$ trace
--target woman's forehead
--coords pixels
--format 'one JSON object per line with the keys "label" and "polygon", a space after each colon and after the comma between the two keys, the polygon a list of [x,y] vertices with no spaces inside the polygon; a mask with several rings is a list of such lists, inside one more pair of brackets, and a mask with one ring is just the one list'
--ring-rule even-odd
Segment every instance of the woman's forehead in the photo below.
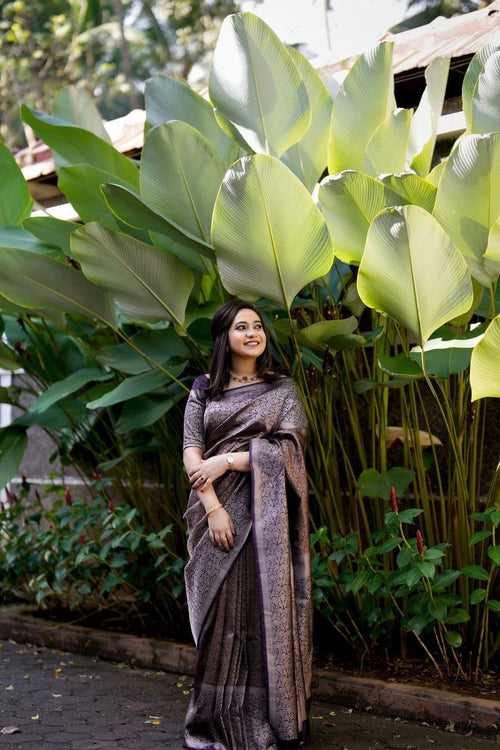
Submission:
{"label": "woman's forehead", "polygon": [[236,314],[233,320],[233,325],[239,323],[260,323],[261,321],[260,317],[253,309],[241,308]]}

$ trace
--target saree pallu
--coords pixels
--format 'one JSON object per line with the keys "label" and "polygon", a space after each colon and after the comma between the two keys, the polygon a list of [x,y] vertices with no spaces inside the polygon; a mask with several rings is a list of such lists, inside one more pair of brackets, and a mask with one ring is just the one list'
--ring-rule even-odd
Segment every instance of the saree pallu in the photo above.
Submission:
{"label": "saree pallu", "polygon": [[186,719],[184,747],[194,750],[273,750],[296,747],[307,736],[312,666],[312,630],[307,493],[303,450],[308,425],[295,383],[289,377],[227,390],[220,397],[206,399],[208,381],[204,375],[195,381],[185,411],[184,447],[195,445],[202,449],[204,459],[219,453],[246,451],[250,453],[250,473],[229,471],[213,484],[218,497],[233,520],[236,532],[234,546],[228,554],[211,544],[208,534],[208,524],[203,507],[195,492],[190,493],[186,515],[189,533],[188,549],[190,557],[185,573],[191,627],[198,651],[193,692]]}

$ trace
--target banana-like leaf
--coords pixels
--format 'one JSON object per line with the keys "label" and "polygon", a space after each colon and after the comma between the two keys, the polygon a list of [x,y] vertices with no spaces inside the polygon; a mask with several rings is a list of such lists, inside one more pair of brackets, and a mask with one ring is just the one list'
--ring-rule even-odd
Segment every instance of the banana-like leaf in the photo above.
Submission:
{"label": "banana-like leaf", "polygon": [[30,233],[48,245],[57,248],[61,248],[66,254],[71,255],[70,244],[70,236],[73,230],[80,226],[75,222],[67,221],[55,218],[51,216],[39,216],[27,218],[23,225]]}
{"label": "banana-like leaf", "polygon": [[[117,386],[99,398],[87,403],[87,409],[96,409],[111,406],[150,392],[165,385],[170,380],[169,376],[159,370],[150,370],[125,379]],[[181,368],[176,368],[175,376],[180,373]]]}
{"label": "banana-like leaf", "polygon": [[423,344],[435,330],[452,318],[466,311],[472,305],[473,295],[471,278],[464,260],[435,219],[421,207],[412,205],[384,210],[375,219],[370,228],[358,275],[358,289],[361,299],[369,306],[393,318],[405,327]]}
{"label": "banana-like leaf", "polygon": [[426,86],[418,107],[411,121],[407,160],[413,170],[420,176],[425,177],[430,170],[436,139],[438,123],[442,110],[448,76],[450,62],[449,58],[438,58],[425,70]]}
{"label": "banana-like leaf", "polygon": [[407,151],[412,114],[411,110],[403,109],[396,109],[388,115],[375,131],[366,146],[364,163],[362,171],[370,175],[376,176],[380,174],[390,172],[394,173],[405,171],[408,167],[407,160]]}
{"label": "banana-like leaf", "polygon": [[141,161],[141,194],[146,204],[159,214],[206,243],[210,243],[210,227],[215,199],[226,170],[226,165],[216,149],[197,131],[191,126],[182,122],[174,121],[152,129],[148,134],[145,141]]}
{"label": "banana-like leaf", "polygon": [[0,250],[0,293],[13,303],[29,309],[39,309],[42,313],[45,308],[53,309],[57,312],[74,313],[98,318],[112,327],[116,324],[113,300],[107,292],[91,283],[80,272],[49,257],[20,250],[4,249]]}
{"label": "banana-like leaf", "polygon": [[348,350],[365,344],[366,340],[361,335],[353,335],[358,326],[358,321],[353,315],[351,317],[339,320],[331,320],[318,322],[296,331],[296,338],[299,344],[316,350],[323,351],[327,348],[334,351]]}
{"label": "banana-like leaf", "polygon": [[470,375],[471,388],[473,401],[486,397],[500,397],[500,314],[492,320],[481,341],[477,344],[472,353]]}
{"label": "banana-like leaf", "polygon": [[[87,164],[82,164],[68,167],[62,167],[59,171],[58,186],[78,213],[83,222],[98,221],[113,229],[123,230],[123,225],[110,210],[104,199],[100,188],[104,183],[113,182],[118,182],[121,186],[131,188],[130,183],[125,180],[120,180],[116,175]],[[143,240],[149,239],[145,232]]]}
{"label": "banana-like leaf", "polygon": [[161,330],[147,330],[139,332],[131,339],[132,344],[125,343],[104,347],[99,350],[97,357],[98,361],[103,365],[124,373],[134,375],[139,374],[151,369],[151,365],[157,365],[165,369],[171,364],[181,360],[187,360],[189,352],[183,339],[176,332],[172,327]]}
{"label": "banana-like leaf", "polygon": [[279,156],[300,140],[310,125],[311,112],[306,87],[298,70],[286,48],[268,25],[253,13],[227,15],[222,24],[212,63],[209,81],[209,95],[214,106],[232,125],[254,151]]}
{"label": "banana-like leaf", "polygon": [[8,248],[24,250],[35,253],[44,254],[54,254],[54,248],[47,244],[40,242],[31,234],[23,228],[16,226],[10,227],[0,227],[0,248]]}
{"label": "banana-like leaf", "polygon": [[0,227],[11,227],[20,226],[29,215],[33,205],[33,201],[30,195],[27,183],[16,161],[9,148],[4,144],[0,142],[0,172],[1,176],[0,191]]}
{"label": "banana-like leaf", "polygon": [[101,139],[110,143],[112,142],[105,128],[100,114],[92,98],[84,91],[74,86],[65,86],[58,94],[54,100],[52,110],[52,114],[56,117],[93,133]]}
{"label": "banana-like leaf", "polygon": [[328,167],[330,175],[347,169],[352,170],[363,171],[366,147],[379,127],[395,108],[394,87],[392,68],[393,42],[380,44],[360,57],[353,65],[343,82],[335,98],[333,106],[329,147]]}
{"label": "banana-like leaf", "polygon": [[312,192],[326,167],[328,159],[328,144],[331,114],[333,102],[327,89],[317,73],[308,60],[294,48],[290,46],[288,50],[304,81],[310,102],[311,110],[311,125],[299,142],[295,144],[283,154],[280,158],[303,183]]}
{"label": "banana-like leaf", "polygon": [[10,426],[0,431],[0,488],[3,488],[18,472],[28,441],[26,429],[14,426]]}
{"label": "banana-like leaf", "polygon": [[385,208],[402,202],[400,197],[373,177],[354,171],[347,171],[326,177],[319,185],[318,198],[332,238],[336,256],[346,263],[359,263],[362,257],[369,227],[376,215]]}
{"label": "banana-like leaf", "polygon": [[500,273],[500,216],[491,227],[488,238],[487,248],[484,255],[485,271],[493,278],[497,277]]}
{"label": "banana-like leaf", "polygon": [[[473,327],[465,333],[458,334],[446,325],[426,342],[423,348],[425,360],[425,366],[428,373],[439,378],[447,378],[451,375],[463,372],[470,364],[472,350],[482,338],[488,323]],[[422,365],[422,347],[416,345],[410,352],[410,359]]]}
{"label": "banana-like leaf", "polygon": [[83,272],[90,280],[108,290],[126,316],[135,321],[147,321],[172,320],[181,326],[184,319],[186,304],[194,282],[193,273],[179,261],[154,247],[141,242],[127,235],[113,231],[97,223],[92,222],[74,232],[71,239],[72,251],[81,263]]}
{"label": "banana-like leaf", "polygon": [[35,413],[40,413],[45,411],[51,406],[79,390],[85,386],[92,382],[100,382],[108,380],[114,377],[114,373],[104,372],[99,367],[91,367],[76,371],[67,377],[53,384],[44,391],[30,408],[30,412]]}
{"label": "banana-like leaf", "polygon": [[259,154],[252,157],[244,157],[226,174],[215,205],[212,228],[212,237],[222,281],[229,293],[241,295],[245,299],[267,298],[288,309],[301,288],[328,272],[333,262],[333,249],[326,223],[306,188],[278,159],[264,154]]}
{"label": "banana-like leaf", "polygon": [[122,408],[116,428],[118,434],[125,434],[137,430],[141,430],[153,424],[171,409],[174,405],[174,400],[164,393],[154,394],[139,396],[126,402]]}
{"label": "banana-like leaf", "polygon": [[[479,132],[474,130],[473,115],[473,103],[477,90],[479,78],[484,72],[485,66],[490,57],[500,50],[500,37],[494,36],[485,43],[473,57],[467,69],[462,86],[462,106],[467,126],[467,133]],[[493,132],[498,130],[498,126],[493,128]],[[497,124],[498,122],[498,109],[497,111]]]}
{"label": "banana-like leaf", "polygon": [[127,189],[115,184],[106,184],[101,187],[103,195],[109,208],[119,219],[130,226],[149,230],[152,234],[154,244],[177,258],[191,268],[206,273],[210,265],[204,258],[213,260],[215,256],[212,246],[188,232],[173,222],[157,213],[136,195]]}
{"label": "banana-like leaf", "polygon": [[473,275],[482,283],[487,286],[489,282],[489,277],[484,264],[484,254],[487,248],[490,229],[500,215],[500,133],[487,135],[470,135],[463,138],[457,143],[448,159],[439,185],[433,213],[467,261]]}
{"label": "banana-like leaf", "polygon": [[500,104],[500,49],[490,56],[485,63],[483,71],[479,75],[472,100],[472,113],[471,132],[476,133],[483,133],[498,132],[500,128],[499,120]]}
{"label": "banana-like leaf", "polygon": [[419,379],[424,377],[423,370],[419,365],[404,354],[402,353],[395,356],[380,355],[377,362],[380,369],[392,377],[399,378],[403,378],[408,381],[414,379]]}
{"label": "banana-like leaf", "polygon": [[[11,349],[2,341],[0,341],[0,368],[10,371],[14,371],[22,369],[15,355]],[[2,399],[1,403],[9,403],[11,401],[3,400],[4,396],[4,390],[2,390]],[[0,310],[2,305],[0,300]]]}
{"label": "banana-like leaf", "polygon": [[39,137],[61,157],[59,161],[60,166],[76,164],[88,164],[108,172],[138,188],[139,174],[136,165],[127,157],[122,154],[109,143],[90,132],[58,118],[40,113],[22,104],[21,112],[23,120],[32,127]]}
{"label": "banana-like leaf", "polygon": [[405,204],[409,203],[420,206],[429,212],[432,213],[434,207],[437,190],[435,185],[411,172],[386,175],[381,178],[381,182],[402,198],[400,204]]}
{"label": "banana-like leaf", "polygon": [[146,115],[149,126],[154,127],[172,120],[178,120],[189,124],[205,137],[217,150],[228,167],[238,158],[240,147],[233,139],[228,137],[219,125],[215,117],[213,109],[209,102],[197,93],[184,81],[165,75],[157,75],[146,81],[145,90],[145,97]]}

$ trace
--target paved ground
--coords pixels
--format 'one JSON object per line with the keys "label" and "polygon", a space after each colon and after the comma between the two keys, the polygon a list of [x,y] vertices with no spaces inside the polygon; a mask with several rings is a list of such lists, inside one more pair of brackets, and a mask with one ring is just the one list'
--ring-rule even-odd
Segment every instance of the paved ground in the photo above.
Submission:
{"label": "paved ground", "polygon": [[[182,749],[182,727],[192,679],[163,672],[154,672],[77,655],[0,640],[0,748],[46,750],[164,750],[168,748]],[[315,702],[312,709],[313,741],[307,746],[308,750],[327,748],[334,750],[425,750],[491,750],[500,748],[500,738],[458,735],[449,725],[447,731],[424,724],[377,717],[368,712],[357,712],[332,704]]]}

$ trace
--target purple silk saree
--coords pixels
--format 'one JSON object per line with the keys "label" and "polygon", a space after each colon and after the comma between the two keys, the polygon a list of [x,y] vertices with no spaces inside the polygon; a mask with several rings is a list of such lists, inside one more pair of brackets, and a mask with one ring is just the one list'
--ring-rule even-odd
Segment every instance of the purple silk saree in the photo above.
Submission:
{"label": "purple silk saree", "polygon": [[230,471],[213,483],[218,497],[231,516],[236,530],[235,545],[228,554],[210,543],[205,512],[195,492],[191,492],[185,516],[189,527],[189,560],[185,572],[190,619],[198,656],[192,697],[186,720],[184,747],[196,750],[274,750],[294,747],[307,735],[310,694],[312,651],[307,490],[303,451],[308,424],[295,383],[289,377],[227,390],[221,397],[207,398],[208,379],[203,375],[194,382],[185,411],[184,446],[200,446],[205,458],[220,453],[250,450],[250,473]]}

